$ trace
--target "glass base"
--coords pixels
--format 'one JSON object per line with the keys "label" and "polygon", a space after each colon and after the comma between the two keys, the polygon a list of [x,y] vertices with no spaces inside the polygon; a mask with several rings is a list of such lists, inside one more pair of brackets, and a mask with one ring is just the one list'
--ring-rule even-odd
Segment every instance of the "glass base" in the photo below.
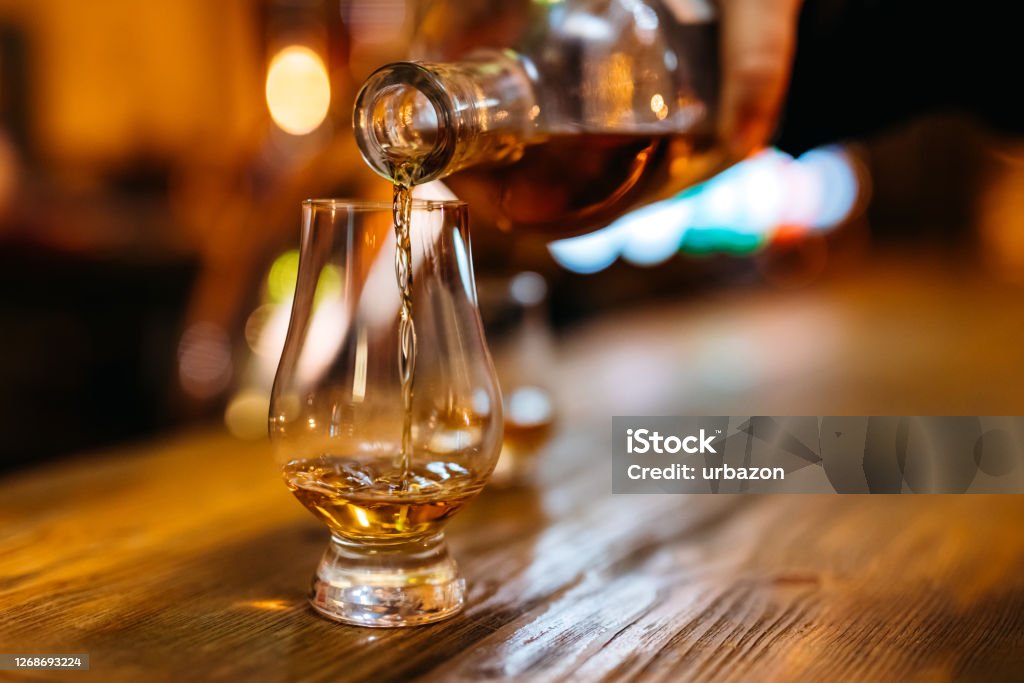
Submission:
{"label": "glass base", "polygon": [[372,627],[399,627],[426,624],[454,616],[464,605],[465,582],[449,553],[442,533],[423,540],[386,545],[353,542],[333,536],[321,560],[311,588],[310,605],[324,616],[344,623]]}

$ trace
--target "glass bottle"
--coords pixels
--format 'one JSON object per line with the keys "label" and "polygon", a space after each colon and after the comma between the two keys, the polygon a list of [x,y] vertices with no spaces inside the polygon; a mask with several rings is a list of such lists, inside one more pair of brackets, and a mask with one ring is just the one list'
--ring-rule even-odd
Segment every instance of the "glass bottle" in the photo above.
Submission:
{"label": "glass bottle", "polygon": [[413,51],[426,61],[395,62],[379,69],[366,80],[357,98],[354,114],[355,134],[363,157],[378,173],[391,180],[398,165],[410,165],[418,171],[412,181],[420,183],[440,178],[472,206],[476,218],[504,229],[527,230],[558,238],[602,227],[631,208],[666,197],[710,176],[733,162],[714,138],[718,67],[717,24],[710,3],[701,0],[437,0],[425,4],[415,21],[420,30]]}

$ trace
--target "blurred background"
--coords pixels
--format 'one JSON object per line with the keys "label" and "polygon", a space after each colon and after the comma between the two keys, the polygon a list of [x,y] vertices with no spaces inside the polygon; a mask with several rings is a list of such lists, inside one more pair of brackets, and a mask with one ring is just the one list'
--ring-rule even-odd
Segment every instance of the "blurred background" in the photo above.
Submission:
{"label": "blurred background", "polygon": [[[78,451],[161,434],[192,424],[221,424],[241,438],[265,438],[267,397],[284,331],[272,323],[289,304],[296,270],[300,200],[310,196],[389,198],[391,186],[370,172],[357,153],[351,131],[351,107],[356,88],[375,67],[406,56],[413,15],[402,0],[156,0],[152,1],[0,0],[0,434],[0,468],[10,470]],[[476,225],[473,254],[478,277],[519,284],[521,307],[544,299],[540,337],[554,339],[578,326],[632,309],[659,310],[714,290],[773,291],[784,298],[858,271],[882,256],[912,266],[918,254],[933,253],[1011,288],[1024,283],[1024,143],[956,111],[937,111],[794,155],[772,148],[670,201],[643,209],[591,235],[549,244]],[[921,300],[923,308],[946,305],[939,295]]]}

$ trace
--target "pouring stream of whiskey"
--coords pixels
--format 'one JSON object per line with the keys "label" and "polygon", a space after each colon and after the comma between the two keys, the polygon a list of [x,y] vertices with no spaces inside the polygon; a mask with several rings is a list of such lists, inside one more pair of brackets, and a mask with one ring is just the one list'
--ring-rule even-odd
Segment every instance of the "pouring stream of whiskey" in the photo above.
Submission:
{"label": "pouring stream of whiskey", "polygon": [[395,265],[395,275],[400,294],[400,307],[398,345],[398,363],[404,414],[398,466],[401,472],[401,484],[404,491],[409,484],[411,465],[411,440],[413,385],[415,372],[416,350],[416,335],[413,317],[412,272],[412,257],[410,231],[414,167],[407,162],[397,166],[394,174],[393,219],[396,238]]}

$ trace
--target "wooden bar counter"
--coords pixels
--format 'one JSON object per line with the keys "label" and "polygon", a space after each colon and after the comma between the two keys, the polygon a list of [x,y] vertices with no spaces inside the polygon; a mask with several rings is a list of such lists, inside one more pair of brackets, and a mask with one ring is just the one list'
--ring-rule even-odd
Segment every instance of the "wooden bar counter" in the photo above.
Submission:
{"label": "wooden bar counter", "polygon": [[467,609],[449,622],[409,629],[381,630],[341,626],[318,617],[305,605],[306,586],[326,541],[326,530],[294,501],[276,474],[266,443],[241,442],[212,430],[178,434],[147,444],[47,464],[0,480],[0,653],[89,653],[90,672],[0,672],[0,680],[192,681],[363,681],[603,680],[1024,681],[1024,496],[613,496],[610,491],[611,414],[1024,414],[1024,298],[1019,290],[937,262],[907,270],[905,260],[875,264],[799,291],[731,291],[605,319],[569,334],[555,377],[561,411],[559,432],[541,455],[537,486],[509,491],[488,490],[449,526],[450,545],[469,583]]}

